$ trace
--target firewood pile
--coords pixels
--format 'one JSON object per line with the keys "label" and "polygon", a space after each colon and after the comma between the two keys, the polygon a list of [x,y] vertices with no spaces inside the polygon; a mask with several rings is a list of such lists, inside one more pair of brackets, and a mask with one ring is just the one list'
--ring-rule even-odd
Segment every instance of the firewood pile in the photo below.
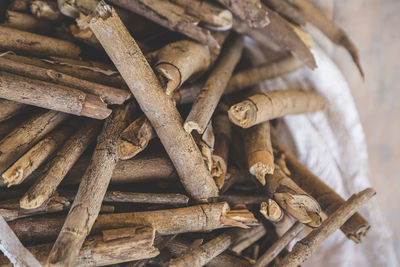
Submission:
{"label": "firewood pile", "polygon": [[[312,24],[334,43],[348,51],[360,73],[364,77],[356,47],[343,30],[334,24],[310,0],[130,0],[12,0],[1,2],[0,49],[0,247],[0,266],[102,266],[115,264],[129,266],[297,266],[310,257],[327,238],[338,229],[353,242],[359,243],[370,227],[367,221],[356,211],[376,193],[370,187],[345,200],[303,165],[287,147],[277,126],[282,116],[318,112],[328,107],[330,101],[311,89],[266,90],[260,86],[262,82],[302,68],[318,68],[311,51],[312,39],[303,26]],[[256,44],[267,56],[266,64],[254,65],[249,56],[248,43]],[[290,251],[287,246],[299,240]],[[301,231],[304,239],[295,239]]]}

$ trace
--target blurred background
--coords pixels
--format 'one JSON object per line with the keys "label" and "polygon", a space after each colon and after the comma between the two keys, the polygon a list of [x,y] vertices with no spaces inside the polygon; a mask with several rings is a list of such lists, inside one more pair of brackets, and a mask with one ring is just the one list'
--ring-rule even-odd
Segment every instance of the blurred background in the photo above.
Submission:
{"label": "blurred background", "polygon": [[327,44],[324,46],[329,54],[341,69],[349,84],[362,121],[367,141],[371,173],[370,178],[372,186],[376,188],[378,201],[393,233],[393,239],[392,244],[396,252],[397,257],[400,261],[400,163],[400,90],[399,86],[400,72],[400,0],[395,0],[313,0],[330,17],[345,30],[358,47],[360,51],[361,60],[366,76],[365,81],[363,81],[347,53],[343,48]]}

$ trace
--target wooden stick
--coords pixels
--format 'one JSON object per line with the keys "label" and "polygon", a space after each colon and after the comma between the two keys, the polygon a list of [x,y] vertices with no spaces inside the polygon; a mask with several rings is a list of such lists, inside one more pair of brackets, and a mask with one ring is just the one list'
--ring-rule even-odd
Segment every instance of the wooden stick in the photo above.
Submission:
{"label": "wooden stick", "polygon": [[64,142],[74,130],[70,125],[63,125],[53,131],[29,150],[6,170],[2,175],[3,178],[8,187],[20,184],[35,170],[57,150]]}
{"label": "wooden stick", "polygon": [[202,22],[206,24],[214,29],[227,30],[232,26],[232,18],[233,20],[232,14],[229,10],[221,8],[213,3],[199,0],[173,0],[173,2],[179,5],[184,8],[185,12],[186,13],[193,16],[198,18]]}
{"label": "wooden stick", "polygon": [[30,8],[31,13],[36,17],[40,19],[42,19],[50,21],[55,21],[55,22],[59,21],[63,19],[63,17],[59,10],[56,2],[47,1],[41,0],[36,0],[31,3]]}
{"label": "wooden stick", "polygon": [[266,266],[272,262],[274,258],[278,256],[285,247],[304,229],[305,225],[299,222],[296,222],[290,229],[286,231],[284,235],[277,241],[259,258],[254,266],[255,267],[259,267]]}
{"label": "wooden stick", "polygon": [[303,262],[312,255],[319,246],[332,234],[337,230],[363,205],[372,197],[376,194],[375,189],[369,188],[353,195],[344,203],[331,215],[325,220],[319,228],[312,231],[307,237],[296,243],[292,251],[280,262],[279,266],[297,266]]}
{"label": "wooden stick", "polygon": [[78,90],[71,88],[46,82],[32,79],[0,71],[0,97],[26,104],[37,106],[64,112],[80,116],[85,116],[100,119],[104,119],[110,115],[111,111],[104,102],[101,101],[100,98],[90,95]]}
{"label": "wooden stick", "polygon": [[228,114],[231,121],[235,124],[243,128],[248,128],[263,122],[277,118],[285,115],[307,113],[319,111],[325,108],[327,104],[325,99],[317,93],[312,91],[298,90],[278,90],[276,91],[271,91],[261,94],[256,94],[247,98],[247,99],[230,107]]}
{"label": "wooden stick", "polygon": [[110,68],[106,66],[99,66],[97,62],[78,60],[71,61],[70,59],[62,58],[41,59],[37,58],[14,55],[9,54],[3,56],[3,57],[14,61],[39,67],[63,73],[80,79],[98,83],[119,88],[126,86],[123,81],[121,76],[117,75],[117,71]]}
{"label": "wooden stick", "polygon": [[209,48],[205,45],[200,44],[197,42],[189,40],[181,40],[169,44],[157,51],[151,60],[156,71],[161,79],[162,83],[165,83],[165,91],[167,95],[171,95],[175,89],[179,88],[180,86],[194,74],[198,75],[205,72],[211,66],[211,54]]}
{"label": "wooden stick", "polygon": [[[78,258],[74,266],[78,267],[95,266],[101,266],[155,257],[159,254],[159,251],[153,246],[155,234],[155,230],[150,227],[139,226],[139,227],[126,228],[107,230],[103,231],[101,235],[89,236],[85,241],[79,253]],[[32,247],[28,247],[28,249],[42,264],[46,263],[47,256],[52,246],[51,242],[46,244],[38,245]],[[0,266],[10,266],[4,257],[0,257]]]}
{"label": "wooden stick", "polygon": [[14,233],[10,228],[7,223],[1,215],[0,217],[0,249],[8,258],[14,266],[29,267],[27,266],[36,267],[41,267],[41,264],[37,260],[21,243],[17,237]]}
{"label": "wooden stick", "polygon": [[41,20],[38,19],[31,15],[19,12],[18,12],[7,10],[5,15],[5,19],[3,24],[2,25],[20,30],[34,33],[38,33],[45,34],[51,32],[52,26],[49,22]]}
{"label": "wooden stick", "polygon": [[196,200],[205,202],[210,198],[218,196],[218,190],[202,159],[201,155],[193,140],[189,134],[184,131],[180,115],[177,110],[172,101],[163,91],[154,73],[148,64],[134,40],[129,34],[116,13],[110,6],[100,4],[97,9],[100,15],[92,19],[89,24],[91,29],[102,44],[108,54],[126,81],[139,105],[153,126],[171,159],[180,177],[182,183],[190,195]]}
{"label": "wooden stick", "polygon": [[269,199],[265,202],[261,202],[260,207],[260,213],[268,220],[272,222],[278,222],[282,220],[284,216],[284,213],[282,209],[278,204],[277,202],[272,199]]}
{"label": "wooden stick", "polygon": [[45,112],[40,112],[33,117],[22,124],[1,140],[0,141],[0,173],[2,173],[16,160],[20,157],[30,148],[44,136],[47,134],[68,117],[66,114],[53,111],[49,111]]}
{"label": "wooden stick", "polygon": [[241,0],[237,1],[233,0],[218,0],[222,5],[231,10],[233,14],[234,14],[247,23],[250,27],[255,28],[263,28],[269,24],[270,22],[268,15],[268,12],[263,4],[258,0]]}
{"label": "wooden stick", "polygon": [[[275,133],[272,131],[274,139],[274,145],[281,151],[285,154],[287,166],[292,173],[291,177],[297,184],[316,199],[321,206],[322,210],[329,216],[341,206],[345,201],[341,196],[310,171],[302,164],[290,153],[280,145]],[[370,227],[369,223],[358,213],[356,213],[346,222],[345,222],[341,228],[342,232],[350,239],[357,243],[361,243],[361,238],[365,236]]]}
{"label": "wooden stick", "polygon": [[131,159],[146,148],[150,140],[156,137],[156,134],[148,119],[143,115],[142,115],[130,124],[121,134],[118,140],[117,148],[117,152],[120,159],[124,160]]}
{"label": "wooden stick", "polygon": [[[219,203],[205,204],[174,209],[151,211],[123,213],[103,214],[99,215],[92,229],[92,233],[96,233],[104,229],[111,229],[136,226],[145,224],[153,226],[160,235],[169,235],[190,232],[205,232],[221,228],[236,226],[245,227],[244,223],[252,225],[257,222],[252,214],[247,210],[240,210],[240,217],[234,211],[230,209],[228,204],[224,202]],[[42,217],[37,216],[32,218],[26,218],[10,222],[10,226],[20,239],[27,242],[32,241],[50,241],[55,239],[62,227],[65,216],[49,217],[50,216]]]}
{"label": "wooden stick", "polygon": [[128,122],[133,104],[128,104],[123,107],[116,108],[110,118],[105,122],[90,163],[80,184],[77,194],[59,235],[49,255],[46,266],[73,266],[85,239],[89,233],[97,217],[100,210],[101,204],[108,186],[114,169],[118,160],[116,145],[119,135],[126,126]]}
{"label": "wooden stick", "polygon": [[185,122],[184,126],[185,130],[189,133],[195,130],[199,133],[202,134],[207,126],[229,80],[236,65],[240,58],[243,46],[243,37],[235,35],[229,40],[227,40],[227,44],[224,48],[220,57],[207,80],[202,90],[197,97]]}
{"label": "wooden stick", "polygon": [[29,7],[32,0],[12,0],[8,7],[9,10],[16,11],[29,11]]}
{"label": "wooden stick", "polygon": [[108,104],[121,104],[130,98],[131,94],[129,91],[116,88],[80,79],[51,69],[43,68],[23,63],[0,57],[0,70],[30,78],[58,84],[77,89],[86,93],[95,95],[100,97],[102,101]]}
{"label": "wooden stick", "polygon": [[31,115],[35,114],[35,111],[33,110],[29,110],[29,109],[26,111],[21,113],[16,116],[12,117],[12,118],[5,121],[0,122],[0,139],[4,138],[7,135],[17,127],[25,121],[31,117]]}
{"label": "wooden stick", "polygon": [[264,0],[264,3],[278,13],[283,17],[296,24],[302,26],[306,24],[306,19],[302,13],[286,1],[274,0]]}
{"label": "wooden stick", "polygon": [[181,194],[164,194],[142,193],[122,192],[118,191],[108,191],[105,196],[103,201],[107,202],[118,203],[144,203],[157,204],[180,205],[186,205],[190,199],[186,196]]}
{"label": "wooden stick", "polygon": [[173,96],[174,101],[179,105],[192,103],[196,100],[197,96],[201,90],[203,86],[203,82],[197,82],[193,84],[188,83],[184,84],[179,90],[175,90]]}
{"label": "wooden stick", "polygon": [[247,157],[247,161],[249,172],[256,177],[259,182],[263,185],[267,184],[266,183],[265,176],[274,172],[275,165],[274,164],[274,159],[271,141],[270,136],[270,126],[269,121],[267,121],[244,130],[244,144]]}
{"label": "wooden stick", "polygon": [[168,1],[158,0],[141,0],[137,1],[127,0],[111,0],[111,3],[141,15],[152,21],[169,29],[172,31],[177,31],[205,45],[209,46],[216,54],[220,47],[215,38],[211,35],[210,31],[197,26],[198,20],[190,15],[186,14],[183,8]]}
{"label": "wooden stick", "polygon": [[[160,180],[169,182],[174,181],[178,181],[178,176],[171,161],[167,155],[140,155],[130,160],[118,161],[113,173],[111,183],[116,184],[122,184],[139,182],[154,181]],[[78,184],[90,161],[90,157],[82,157],[72,168],[65,178],[62,184]]]}
{"label": "wooden stick", "polygon": [[39,207],[51,197],[62,180],[70,169],[93,140],[94,136],[98,133],[101,124],[95,120],[84,119],[79,121],[83,124],[65,143],[50,162],[46,164],[44,171],[38,173],[35,182],[23,196],[20,201],[21,208],[28,209],[33,209]]}
{"label": "wooden stick", "polygon": [[264,226],[262,225],[258,225],[260,226],[257,226],[245,229],[234,229],[230,231],[229,232],[232,237],[233,241],[231,247],[230,245],[230,250],[236,253],[236,254],[240,254],[246,249],[252,245],[256,242],[261,238],[267,234],[267,232]]}
{"label": "wooden stick", "polygon": [[275,166],[275,170],[273,174],[268,176],[268,182],[265,188],[270,196],[276,200],[280,206],[299,221],[312,227],[318,227],[322,221],[320,213],[321,213],[321,208],[317,201],[305,192],[282,171],[279,166]]}
{"label": "wooden stick", "polygon": [[24,104],[8,100],[4,99],[0,99],[0,122],[7,120],[16,115],[22,112],[26,107]]}
{"label": "wooden stick", "polygon": [[330,40],[336,44],[345,48],[349,52],[361,75],[364,79],[364,73],[360,61],[358,50],[355,45],[348,36],[341,28],[336,25],[328,18],[314,5],[310,2],[306,0],[290,0],[289,2],[299,9],[301,13],[305,16],[306,20],[313,24],[325,34]]}
{"label": "wooden stick", "polygon": [[69,57],[72,58],[77,58],[81,52],[79,47],[74,44],[67,41],[57,39],[40,35],[6,27],[0,25],[0,49],[8,51],[9,50],[19,53],[27,54],[32,55]]}

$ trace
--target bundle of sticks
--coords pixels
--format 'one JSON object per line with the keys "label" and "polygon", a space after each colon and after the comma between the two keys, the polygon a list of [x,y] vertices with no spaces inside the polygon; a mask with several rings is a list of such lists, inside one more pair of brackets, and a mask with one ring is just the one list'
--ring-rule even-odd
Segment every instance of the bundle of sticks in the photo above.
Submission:
{"label": "bundle of sticks", "polygon": [[[348,50],[359,70],[363,74],[356,48],[347,35],[308,0],[110,0],[106,2],[95,0],[13,0],[1,2],[0,51],[0,248],[4,254],[0,256],[0,266],[102,266],[120,263],[125,266],[298,266],[314,252],[328,236],[339,229],[354,242],[359,243],[370,227],[368,222],[356,211],[376,193],[370,187],[345,200],[304,166],[285,146],[284,139],[276,126],[284,115],[319,112],[327,107],[329,101],[313,90],[272,90],[259,87],[260,83],[303,67],[317,68],[311,49],[311,37],[302,29],[308,23],[313,24],[332,41]],[[248,43],[256,44],[268,56],[265,64],[254,66],[249,58]],[[301,231],[304,237],[289,251],[287,247]]]}

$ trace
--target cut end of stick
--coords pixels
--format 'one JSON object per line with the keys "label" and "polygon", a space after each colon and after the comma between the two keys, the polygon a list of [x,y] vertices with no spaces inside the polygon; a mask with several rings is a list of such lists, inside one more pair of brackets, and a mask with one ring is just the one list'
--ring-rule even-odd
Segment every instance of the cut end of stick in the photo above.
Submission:
{"label": "cut end of stick", "polygon": [[98,97],[91,95],[87,95],[86,100],[82,108],[81,113],[80,115],[96,119],[98,119],[102,120],[107,118],[112,112],[112,110],[107,108],[107,104],[101,101]]}
{"label": "cut end of stick", "polygon": [[233,20],[233,16],[231,12],[229,10],[225,9],[224,9],[215,16],[213,16],[214,24],[212,26],[220,28],[228,29],[232,26]]}
{"label": "cut end of stick", "polygon": [[270,199],[266,202],[262,202],[260,205],[260,213],[268,220],[274,222],[278,222],[282,220],[284,215],[284,213],[283,211],[276,201]]}
{"label": "cut end of stick", "polygon": [[234,124],[243,128],[249,128],[255,120],[256,114],[256,106],[250,100],[246,100],[241,102],[230,107],[229,111],[228,109],[228,114],[229,118]]}
{"label": "cut end of stick", "polygon": [[225,225],[226,226],[231,226],[243,228],[247,228],[249,227],[245,224],[254,224],[258,223],[257,219],[254,216],[250,211],[244,208],[242,209],[229,210],[221,216],[221,223]]}
{"label": "cut end of stick", "polygon": [[362,239],[362,237],[364,237],[370,228],[370,226],[369,224],[365,224],[360,227],[356,233],[347,234],[347,238],[351,239],[353,241],[358,244],[361,243]]}
{"label": "cut end of stick", "polygon": [[219,190],[220,189],[223,187],[225,180],[226,173],[227,171],[227,167],[225,162],[223,158],[217,155],[212,155],[212,163],[211,174]]}
{"label": "cut end of stick", "polygon": [[262,150],[264,151],[257,151],[253,153],[249,154],[248,158],[249,168],[249,172],[256,177],[259,182],[263,185],[267,184],[266,183],[266,179],[265,178],[267,174],[273,174],[275,167],[274,163],[274,159],[272,155],[266,151]]}
{"label": "cut end of stick", "polygon": [[48,200],[48,196],[46,195],[37,195],[33,196],[30,194],[25,194],[20,200],[20,208],[29,210],[31,209],[35,209],[41,206]]}
{"label": "cut end of stick", "polygon": [[161,77],[160,81],[165,81],[164,84],[165,92],[167,95],[171,95],[181,84],[181,74],[178,68],[173,65],[169,63],[159,63],[155,68],[157,72]]}
{"label": "cut end of stick", "polygon": [[205,129],[200,126],[197,122],[193,121],[186,121],[184,124],[184,128],[187,133],[191,133],[194,130],[196,130],[199,134],[203,134],[205,130]]}
{"label": "cut end of stick", "polygon": [[9,169],[1,175],[4,180],[4,183],[7,184],[7,187],[11,187],[13,185],[17,185],[21,183],[24,176],[24,169],[26,168],[20,167],[13,169]]}

